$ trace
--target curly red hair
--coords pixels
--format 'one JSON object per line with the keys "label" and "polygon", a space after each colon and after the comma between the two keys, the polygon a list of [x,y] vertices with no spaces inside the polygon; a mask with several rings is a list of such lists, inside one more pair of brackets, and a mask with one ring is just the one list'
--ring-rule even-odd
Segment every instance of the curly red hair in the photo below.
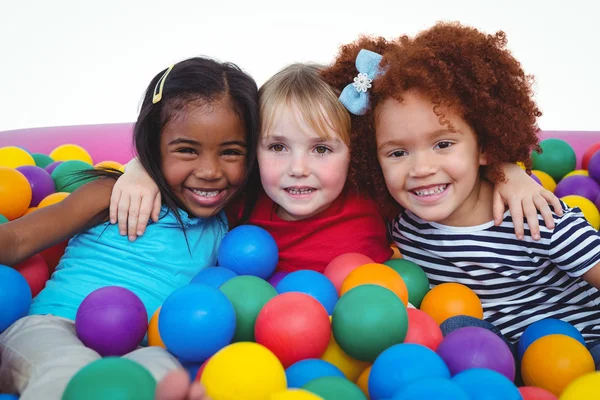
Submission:
{"label": "curly red hair", "polygon": [[365,116],[352,116],[352,158],[349,178],[361,191],[365,191],[377,199],[385,212],[390,210],[389,206],[396,205],[387,190],[376,153],[375,122],[377,106],[384,100],[391,97],[401,102],[403,94],[410,90],[417,90],[432,100],[434,112],[440,117],[440,123],[452,128],[438,105],[448,106],[465,120],[477,134],[479,143],[486,154],[490,174],[496,182],[504,179],[501,168],[501,163],[522,161],[529,172],[531,165],[530,153],[533,149],[539,150],[539,143],[537,119],[542,114],[532,98],[533,77],[525,74],[520,64],[506,48],[507,41],[505,33],[500,31],[492,35],[485,34],[475,29],[456,23],[440,23],[412,38],[405,36],[389,41],[383,38],[362,37],[355,42],[342,46],[334,64],[322,71],[323,78],[333,87],[342,90],[357,74],[355,63],[358,52],[364,48],[381,54],[383,58],[381,65],[385,73],[374,80],[370,95],[370,109]]}

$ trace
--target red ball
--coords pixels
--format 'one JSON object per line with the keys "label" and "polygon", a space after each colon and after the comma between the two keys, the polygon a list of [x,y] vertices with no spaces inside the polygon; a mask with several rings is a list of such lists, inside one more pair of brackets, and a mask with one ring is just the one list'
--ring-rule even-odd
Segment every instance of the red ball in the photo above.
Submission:
{"label": "red ball", "polygon": [[434,351],[435,351],[443,339],[443,335],[439,326],[432,317],[431,317],[426,313],[417,309],[411,308],[407,309],[408,319],[408,328],[404,343],[420,344]]}
{"label": "red ball", "polygon": [[44,287],[49,278],[49,272],[47,264],[44,258],[41,255],[37,254],[13,267],[24,276],[29,285],[31,290],[32,298],[36,296]]}
{"label": "red ball", "polygon": [[558,398],[553,394],[544,389],[536,387],[528,386],[519,387],[519,391],[521,394],[524,400],[558,400]]}
{"label": "red ball", "polygon": [[44,250],[39,253],[45,260],[48,266],[49,271],[50,275],[53,273],[59,261],[64,254],[66,248],[68,244],[68,240],[64,241]]}
{"label": "red ball", "polygon": [[330,279],[336,288],[339,294],[341,289],[342,283],[351,272],[358,267],[366,264],[375,263],[372,259],[360,253],[347,253],[336,257],[328,264],[323,273],[326,277]]}
{"label": "red ball", "polygon": [[208,362],[211,358],[210,356],[209,358],[204,361],[199,368],[197,372],[196,376],[194,380],[200,382],[202,374]]}
{"label": "red ball", "polygon": [[299,292],[289,292],[278,295],[267,302],[257,316],[255,327],[255,338],[256,342],[266,347],[274,353],[286,368],[298,361],[309,358],[320,358],[327,349],[331,335],[331,327],[329,317],[324,307],[313,297]]}
{"label": "red ball", "polygon": [[600,142],[597,142],[587,148],[582,157],[582,169],[588,170],[588,165],[591,158],[599,149],[600,151]]}

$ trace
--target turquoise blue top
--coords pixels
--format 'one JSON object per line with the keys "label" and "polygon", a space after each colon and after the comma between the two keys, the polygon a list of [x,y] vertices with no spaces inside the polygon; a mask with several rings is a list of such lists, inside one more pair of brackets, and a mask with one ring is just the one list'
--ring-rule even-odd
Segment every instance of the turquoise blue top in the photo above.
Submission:
{"label": "turquoise blue top", "polygon": [[187,244],[182,230],[173,213],[163,206],[160,221],[149,224],[143,236],[131,243],[126,236],[119,235],[117,224],[103,223],[75,236],[70,240],[64,255],[46,286],[33,300],[30,311],[30,315],[50,314],[69,319],[74,321],[78,307],[87,295],[97,289],[107,286],[121,286],[134,292],[144,303],[150,319],[155,311],[173,291],[189,283],[201,269],[216,265],[217,250],[228,228],[224,212],[210,219],[189,218],[185,212],[179,211],[186,230]]}

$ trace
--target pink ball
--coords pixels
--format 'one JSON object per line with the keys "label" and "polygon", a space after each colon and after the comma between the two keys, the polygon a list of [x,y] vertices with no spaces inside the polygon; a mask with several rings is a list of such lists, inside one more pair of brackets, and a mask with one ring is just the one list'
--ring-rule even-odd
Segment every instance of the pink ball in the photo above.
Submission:
{"label": "pink ball", "polygon": [[371,258],[359,253],[347,253],[336,257],[328,264],[323,273],[328,278],[329,278],[336,288],[339,294],[343,282],[350,273],[359,266],[375,262]]}
{"label": "pink ball", "polygon": [[442,332],[439,326],[432,317],[420,310],[412,308],[407,309],[408,319],[408,328],[404,343],[408,343],[419,344],[429,348],[434,351],[436,351],[443,338]]}
{"label": "pink ball", "polygon": [[519,387],[519,391],[524,400],[559,400],[556,396],[544,389],[536,387],[528,386]]}

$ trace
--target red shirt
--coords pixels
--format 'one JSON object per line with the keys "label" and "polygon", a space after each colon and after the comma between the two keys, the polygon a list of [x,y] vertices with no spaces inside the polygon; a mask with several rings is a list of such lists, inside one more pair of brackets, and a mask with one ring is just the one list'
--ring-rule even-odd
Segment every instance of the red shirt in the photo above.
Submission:
{"label": "red shirt", "polygon": [[392,252],[388,241],[385,222],[374,201],[344,191],[325,211],[307,219],[296,221],[285,221],[275,214],[276,205],[266,194],[262,193],[247,223],[259,226],[266,230],[274,237],[279,249],[279,262],[277,270],[292,271],[307,269],[323,272],[330,261],[339,255],[347,253],[360,253],[372,258],[374,262],[381,263],[391,258]]}

